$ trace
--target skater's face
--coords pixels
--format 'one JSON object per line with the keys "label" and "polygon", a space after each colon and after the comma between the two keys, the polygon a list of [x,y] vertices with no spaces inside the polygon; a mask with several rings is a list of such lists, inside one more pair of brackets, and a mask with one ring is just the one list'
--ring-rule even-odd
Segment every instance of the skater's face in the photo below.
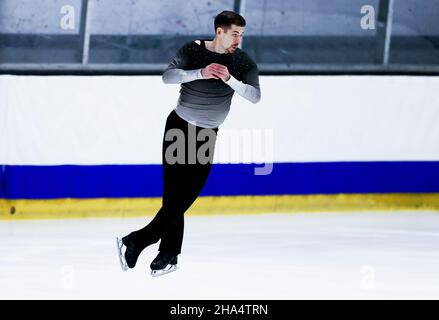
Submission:
{"label": "skater's face", "polygon": [[243,36],[245,28],[232,24],[230,28],[225,31],[224,30],[223,28],[219,27],[217,29],[216,35],[221,45],[225,50],[228,53],[233,53],[239,45]]}

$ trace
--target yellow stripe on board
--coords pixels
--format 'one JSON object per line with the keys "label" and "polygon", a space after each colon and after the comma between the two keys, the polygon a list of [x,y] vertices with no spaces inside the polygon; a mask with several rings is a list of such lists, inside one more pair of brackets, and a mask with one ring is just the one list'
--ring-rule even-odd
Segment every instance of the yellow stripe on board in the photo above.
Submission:
{"label": "yellow stripe on board", "polygon": [[[239,214],[284,213],[319,212],[337,212],[375,210],[381,211],[404,210],[439,210],[439,193],[417,194],[405,194],[347,194],[325,195],[290,195],[268,196],[234,196],[212,197],[199,197],[186,214],[192,215]],[[66,199],[42,200],[14,200],[0,199],[0,220],[41,219],[46,219],[110,217],[141,217],[155,215],[161,205],[161,198],[115,198],[93,199],[80,199],[68,198]]]}

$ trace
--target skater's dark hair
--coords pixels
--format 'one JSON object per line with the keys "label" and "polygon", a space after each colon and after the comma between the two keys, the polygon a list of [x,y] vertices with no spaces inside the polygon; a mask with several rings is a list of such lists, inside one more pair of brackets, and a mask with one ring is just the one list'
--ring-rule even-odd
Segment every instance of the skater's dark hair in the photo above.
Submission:
{"label": "skater's dark hair", "polygon": [[230,29],[232,24],[237,25],[235,26],[245,27],[246,23],[245,19],[239,14],[235,12],[231,11],[223,11],[216,16],[214,21],[215,31],[216,33],[217,28],[220,27],[226,32],[229,28]]}

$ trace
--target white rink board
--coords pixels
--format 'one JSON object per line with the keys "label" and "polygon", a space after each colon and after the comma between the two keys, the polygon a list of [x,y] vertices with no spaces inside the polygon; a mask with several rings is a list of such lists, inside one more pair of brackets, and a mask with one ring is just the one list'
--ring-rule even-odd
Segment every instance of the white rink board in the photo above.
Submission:
{"label": "white rink board", "polygon": [[[229,163],[362,161],[426,161],[439,159],[439,110],[439,77],[377,76],[261,76],[262,100],[255,106],[235,93],[230,114],[219,132],[215,162]],[[166,116],[177,104],[179,85],[164,85],[160,76],[16,76],[2,75],[0,79],[0,164],[21,165],[52,165],[67,164],[84,165],[107,164],[159,164],[161,160],[161,144]],[[262,140],[267,152],[253,149],[237,148],[245,154],[240,154],[227,147],[228,139],[243,132],[249,134],[258,146],[257,138],[262,134],[267,140]],[[218,158],[220,150],[232,150],[225,157]]]}

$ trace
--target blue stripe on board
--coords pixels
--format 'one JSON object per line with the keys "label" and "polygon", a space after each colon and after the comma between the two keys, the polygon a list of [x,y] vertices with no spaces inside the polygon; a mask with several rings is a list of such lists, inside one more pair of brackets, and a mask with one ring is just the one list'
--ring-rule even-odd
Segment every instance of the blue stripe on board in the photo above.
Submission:
{"label": "blue stripe on board", "polygon": [[4,165],[0,165],[0,198],[4,198],[6,196],[5,191],[6,185],[4,179],[4,172],[6,168],[6,166]]}
{"label": "blue stripe on board", "polygon": [[[211,174],[201,195],[246,195],[315,194],[360,193],[422,193],[439,192],[439,161],[422,161],[420,162],[341,162],[307,163],[275,163],[271,175],[254,175],[254,169],[261,166],[252,164],[213,164]],[[0,174],[2,197],[12,199],[86,198],[149,197],[161,197],[163,185],[161,165],[108,165],[86,166],[67,165],[55,166],[12,166],[6,165]]]}
{"label": "blue stripe on board", "polygon": [[89,166],[61,165],[59,166],[7,166],[4,178],[6,186],[5,191],[6,198],[15,199],[79,198],[132,197],[161,197],[163,185],[161,165],[103,165]]}

